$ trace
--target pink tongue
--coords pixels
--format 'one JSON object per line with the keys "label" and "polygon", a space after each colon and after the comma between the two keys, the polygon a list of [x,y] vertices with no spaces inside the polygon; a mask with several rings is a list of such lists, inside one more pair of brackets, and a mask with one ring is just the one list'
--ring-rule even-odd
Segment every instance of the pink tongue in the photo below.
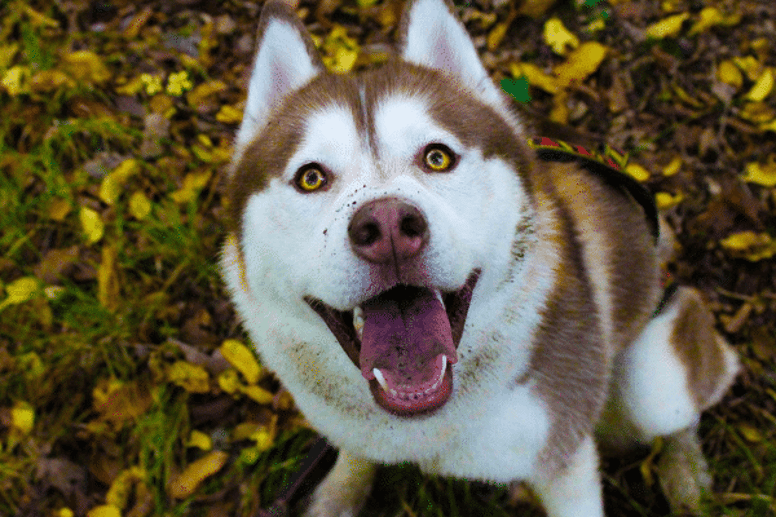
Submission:
{"label": "pink tongue", "polygon": [[361,342],[360,365],[364,377],[369,380],[374,379],[373,368],[379,369],[390,387],[406,392],[421,392],[437,380],[440,374],[437,357],[441,354],[446,356],[450,364],[455,363],[457,358],[449,320],[442,303],[431,290],[419,287],[398,286],[366,302],[362,307],[364,315],[364,328]]}

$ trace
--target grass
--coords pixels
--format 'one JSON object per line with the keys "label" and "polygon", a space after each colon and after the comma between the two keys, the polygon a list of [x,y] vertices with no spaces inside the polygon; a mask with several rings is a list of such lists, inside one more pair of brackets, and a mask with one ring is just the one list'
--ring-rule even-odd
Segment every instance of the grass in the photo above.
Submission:
{"label": "grass", "polygon": [[[14,66],[22,77],[18,87],[0,86],[0,350],[0,515],[102,516],[115,509],[125,516],[170,515],[254,515],[258,508],[268,506],[297,469],[314,438],[275,379],[264,371],[254,384],[222,358],[220,347],[226,338],[244,339],[217,272],[218,248],[223,237],[220,186],[235,123],[217,120],[221,104],[238,105],[244,93],[237,87],[233,35],[206,36],[201,17],[182,13],[153,15],[134,36],[114,23],[104,32],[69,29],[66,14],[44,2],[0,6],[0,76],[6,80]],[[709,498],[708,515],[767,517],[776,515],[776,381],[770,341],[757,337],[755,319],[735,337],[748,370],[723,405],[704,416],[701,432],[719,495]],[[510,504],[507,489],[424,475],[410,464],[381,469],[366,515],[392,516],[541,515],[529,497]],[[654,468],[642,455],[605,462],[605,495],[610,515],[664,516],[668,509],[656,485],[642,474]],[[213,450],[227,451],[229,457],[217,472],[198,480],[184,497],[172,497],[170,487]],[[192,105],[186,95],[164,91],[164,77],[185,70],[196,87],[221,78],[228,86]],[[182,37],[202,37],[218,55],[203,51],[200,61],[165,46],[163,34],[170,29]],[[151,93],[147,87],[123,91],[144,73],[161,77],[162,91]],[[108,177],[131,158],[135,168],[106,196]],[[272,401],[257,402],[245,393],[251,385],[267,390]],[[161,116],[170,126],[152,131],[141,114]],[[241,11],[240,30],[252,32],[255,20]],[[88,209],[96,214],[102,229],[83,222]],[[75,52],[95,49],[75,64]],[[196,442],[194,430],[205,434],[206,442]],[[147,213],[137,207],[138,199],[147,201]],[[736,306],[722,304],[716,309],[731,312]],[[758,316],[772,313],[766,304]],[[31,278],[33,288],[19,289]]]}

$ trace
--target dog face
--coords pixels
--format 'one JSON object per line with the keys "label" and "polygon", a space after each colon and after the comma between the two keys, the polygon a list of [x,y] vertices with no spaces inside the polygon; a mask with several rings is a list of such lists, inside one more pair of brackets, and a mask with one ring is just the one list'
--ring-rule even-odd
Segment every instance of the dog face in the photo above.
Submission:
{"label": "dog face", "polygon": [[[410,416],[433,411],[446,404],[453,391],[452,365],[456,365],[470,307],[479,287],[486,286],[494,296],[520,272],[522,253],[532,234],[533,201],[526,187],[531,161],[515,120],[505,109],[501,95],[490,83],[470,44],[468,55],[448,47],[412,26],[404,28],[404,59],[356,76],[336,76],[322,72],[307,36],[294,20],[272,15],[271,5],[263,23],[245,119],[237,138],[238,156],[232,176],[232,216],[240,241],[241,276],[249,293],[284,312],[276,317],[291,327],[290,315],[296,313],[308,326],[312,310],[323,342],[339,341],[324,353],[346,355],[356,365],[379,407],[396,415]],[[443,16],[434,3],[417,2],[415,16]],[[442,70],[417,66],[429,59]],[[469,41],[457,22],[453,28]]]}

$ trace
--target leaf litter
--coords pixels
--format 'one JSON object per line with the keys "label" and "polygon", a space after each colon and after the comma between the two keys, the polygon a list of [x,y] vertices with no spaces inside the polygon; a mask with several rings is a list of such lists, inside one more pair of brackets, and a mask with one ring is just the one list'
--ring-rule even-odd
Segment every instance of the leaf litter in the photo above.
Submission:
{"label": "leaf litter", "polygon": [[[0,143],[0,400],[0,514],[77,516],[250,515],[270,502],[297,467],[314,437],[275,378],[263,369],[240,330],[215,268],[224,211],[220,188],[233,136],[241,117],[260,5],[238,2],[213,7],[194,2],[95,3],[67,0],[54,4],[33,0],[0,6]],[[676,279],[703,289],[723,330],[741,353],[746,369],[726,401],[704,417],[700,427],[719,495],[708,502],[711,514],[766,515],[776,513],[776,266],[776,124],[776,58],[771,50],[776,8],[769,0],[743,0],[715,7],[682,0],[633,0],[570,2],[535,0],[519,3],[482,0],[458,8],[496,81],[509,86],[539,131],[590,147],[606,142],[631,154],[627,171],[653,191],[682,247],[669,268]],[[298,13],[313,31],[327,67],[339,73],[384,61],[395,34],[399,2],[302,2]],[[367,515],[475,514],[538,515],[533,505],[493,488],[421,475],[411,467],[394,467],[381,474],[397,490],[375,496]],[[649,457],[606,461],[606,507],[615,514],[664,515],[668,509],[651,482],[655,448]]]}

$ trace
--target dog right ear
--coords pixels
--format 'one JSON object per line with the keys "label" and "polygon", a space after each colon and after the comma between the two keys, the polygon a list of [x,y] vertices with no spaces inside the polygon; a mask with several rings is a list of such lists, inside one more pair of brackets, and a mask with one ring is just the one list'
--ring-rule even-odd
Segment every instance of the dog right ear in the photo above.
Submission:
{"label": "dog right ear", "polygon": [[235,148],[239,154],[265,124],[269,116],[287,95],[301,87],[324,69],[318,53],[308,32],[291,7],[280,1],[268,1],[263,8],[259,24],[257,49],[248,89],[248,95],[242,122],[236,137]]}

